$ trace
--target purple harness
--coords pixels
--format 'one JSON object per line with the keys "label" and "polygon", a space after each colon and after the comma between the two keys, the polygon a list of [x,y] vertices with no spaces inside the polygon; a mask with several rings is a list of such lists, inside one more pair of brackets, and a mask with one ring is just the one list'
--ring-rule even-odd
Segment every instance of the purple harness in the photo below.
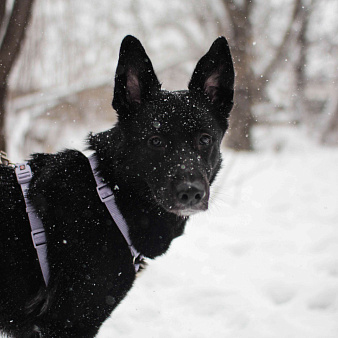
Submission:
{"label": "purple harness", "polygon": [[[26,210],[29,219],[33,244],[36,249],[39,262],[46,286],[48,285],[49,279],[49,266],[47,258],[47,244],[45,230],[41,221],[33,207],[30,203],[27,197],[30,182],[32,178],[32,172],[29,164],[27,163],[16,164],[15,169],[17,180],[21,187],[26,205]],[[108,210],[126,241],[132,255],[135,272],[138,272],[141,260],[143,259],[143,255],[140,254],[132,244],[131,240],[130,240],[128,227],[125,220],[119,210],[115,202],[114,194],[108,185],[103,180],[98,173],[97,168],[97,162],[93,154],[89,159],[90,164],[97,186],[97,191],[101,200],[106,206]]]}
{"label": "purple harness", "polygon": [[26,212],[27,212],[31,228],[31,233],[34,246],[36,248],[38,257],[44,280],[46,285],[48,285],[49,277],[49,267],[47,259],[47,245],[45,231],[41,220],[38,216],[33,207],[30,203],[27,197],[28,192],[29,188],[29,184],[32,178],[32,172],[30,167],[28,163],[22,164],[17,164],[15,169],[17,180],[21,187],[23,194],[26,206]]}

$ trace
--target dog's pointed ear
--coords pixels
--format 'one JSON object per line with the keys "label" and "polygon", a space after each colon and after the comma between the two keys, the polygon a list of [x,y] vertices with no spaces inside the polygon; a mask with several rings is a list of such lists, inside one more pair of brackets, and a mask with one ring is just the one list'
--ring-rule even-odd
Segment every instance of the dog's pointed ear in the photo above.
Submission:
{"label": "dog's pointed ear", "polygon": [[226,115],[225,118],[227,118],[233,105],[234,85],[234,69],[230,50],[227,41],[224,37],[220,37],[215,40],[210,49],[199,61],[194,71],[188,87],[191,92],[201,94],[205,97],[209,98],[213,105]]}
{"label": "dog's pointed ear", "polygon": [[112,104],[115,110],[119,113],[124,107],[129,108],[134,105],[137,105],[150,98],[156,91],[160,90],[161,85],[156,76],[151,62],[142,45],[139,40],[134,37],[129,35],[124,38],[121,44],[119,59],[116,71],[115,79],[114,96]]}

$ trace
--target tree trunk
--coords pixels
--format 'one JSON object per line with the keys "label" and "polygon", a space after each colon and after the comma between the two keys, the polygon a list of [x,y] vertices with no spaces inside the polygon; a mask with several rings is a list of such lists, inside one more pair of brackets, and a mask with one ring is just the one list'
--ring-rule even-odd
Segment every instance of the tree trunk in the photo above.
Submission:
{"label": "tree trunk", "polygon": [[298,35],[296,41],[296,47],[298,51],[297,57],[295,63],[295,81],[296,89],[295,104],[296,118],[303,121],[308,122],[310,118],[307,107],[307,101],[305,93],[306,85],[307,81],[306,74],[306,59],[308,52],[309,42],[306,36],[313,4],[314,0],[308,1],[300,0],[300,4],[301,10],[299,10],[298,19]]}
{"label": "tree trunk", "polygon": [[[267,81],[272,77],[278,66],[280,66],[288,53],[291,45],[297,35],[294,31],[302,14],[303,9],[302,5],[304,0],[294,0],[294,6],[292,16],[289,25],[279,46],[275,55],[262,73],[264,77],[256,77],[252,70],[253,58],[252,50],[253,32],[251,19],[252,9],[255,4],[254,0],[241,1],[231,0],[222,0],[223,5],[228,14],[233,34],[231,44],[236,75],[235,84],[235,105],[230,117],[230,125],[226,145],[231,148],[237,150],[252,150],[251,131],[254,123],[253,112],[253,105],[257,102],[267,98],[266,91],[269,82]],[[299,87],[301,92],[304,84],[303,79],[299,78]]]}
{"label": "tree trunk", "polygon": [[226,141],[226,145],[230,148],[238,151],[243,150],[247,151],[252,150],[251,131],[253,123],[252,109],[253,103],[252,95],[253,89],[253,74],[251,70],[250,57],[250,53],[248,48],[248,44],[251,39],[251,32],[248,32],[248,27],[250,30],[250,24],[244,22],[247,21],[243,18],[243,24],[235,28],[235,45],[233,49],[234,64],[236,72],[236,78],[235,95],[234,99],[235,105],[230,117],[230,125]]}
{"label": "tree trunk", "polygon": [[323,113],[324,116],[327,116],[327,120],[322,129],[321,136],[321,140],[320,140],[322,144],[333,145],[338,145],[338,104],[337,89],[337,85],[332,87],[332,93],[327,103]]}
{"label": "tree trunk", "polygon": [[0,85],[0,150],[6,150],[6,146],[5,129],[5,118],[4,120],[5,114],[5,106],[6,102],[5,97],[6,99],[7,86],[5,85]]}
{"label": "tree trunk", "polygon": [[5,12],[6,4],[6,0],[1,0],[0,11],[0,28],[5,32],[0,47],[0,150],[6,150],[5,135],[6,100],[9,74],[19,54],[25,35],[27,26],[31,15],[32,7],[34,0],[14,0],[12,11],[6,28],[3,26],[7,23]]}
{"label": "tree trunk", "polygon": [[253,1],[246,1],[244,6],[235,5],[234,1],[223,0],[223,3],[229,14],[233,30],[233,38],[231,46],[231,50],[233,55],[236,76],[235,83],[235,95],[234,100],[235,104],[230,117],[230,124],[226,141],[226,146],[237,151],[247,151],[252,150],[251,131],[254,120],[252,113],[253,99],[252,99],[254,80],[254,75],[251,68],[252,58],[251,52],[252,32],[252,27],[250,19]]}

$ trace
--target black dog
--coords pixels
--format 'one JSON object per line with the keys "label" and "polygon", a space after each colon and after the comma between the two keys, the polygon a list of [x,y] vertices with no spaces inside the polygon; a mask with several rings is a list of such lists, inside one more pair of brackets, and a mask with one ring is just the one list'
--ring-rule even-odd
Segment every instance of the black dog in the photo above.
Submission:
{"label": "black dog", "polygon": [[[198,63],[189,84],[189,90],[171,92],[163,90],[154,72],[151,62],[139,41],[130,35],[122,41],[119,61],[116,72],[113,105],[118,114],[118,122],[114,128],[98,134],[90,134],[88,141],[98,164],[98,171],[103,179],[114,192],[116,204],[127,223],[132,244],[144,257],[153,258],[165,253],[173,239],[182,235],[188,216],[208,208],[209,188],[221,166],[220,147],[222,138],[228,126],[227,119],[233,105],[234,73],[231,55],[226,39],[222,36],[215,41],[208,52]],[[135,277],[134,262],[127,243],[96,191],[96,183],[87,157],[75,150],[67,150],[56,154],[35,154],[29,162],[33,175],[29,188],[28,198],[42,222],[46,232],[50,278],[47,287],[44,282],[36,252],[32,243],[30,226],[22,193],[13,167],[0,165],[0,331],[13,337],[94,337],[102,324],[124,297],[133,284]]]}

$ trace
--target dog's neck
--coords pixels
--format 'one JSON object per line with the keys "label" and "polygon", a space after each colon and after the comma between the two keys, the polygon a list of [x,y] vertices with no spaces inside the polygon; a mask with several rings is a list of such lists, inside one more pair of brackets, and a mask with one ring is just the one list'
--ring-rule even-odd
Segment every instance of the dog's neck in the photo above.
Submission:
{"label": "dog's neck", "polygon": [[153,258],[163,254],[167,251],[173,239],[183,234],[185,225],[188,218],[178,216],[165,210],[154,201],[147,184],[140,179],[135,177],[131,178],[118,168],[120,157],[121,155],[116,152],[107,154],[105,149],[118,149],[121,139],[114,129],[109,131],[89,136],[90,149],[94,150],[98,163],[98,169],[101,175],[113,191],[116,204],[127,223],[131,240],[136,249],[146,257]]}
{"label": "dog's neck", "polygon": [[115,202],[115,198],[113,192],[109,186],[105,182],[100,175],[97,168],[98,166],[96,157],[97,156],[93,155],[89,157],[89,161],[97,186],[97,191],[99,196],[101,200],[106,206],[109,212],[126,241],[130,250],[133,260],[135,271],[138,272],[140,266],[139,262],[142,261],[143,257],[141,253],[137,251],[132,242],[129,235],[129,231],[128,226],[120,211],[117,206]]}

